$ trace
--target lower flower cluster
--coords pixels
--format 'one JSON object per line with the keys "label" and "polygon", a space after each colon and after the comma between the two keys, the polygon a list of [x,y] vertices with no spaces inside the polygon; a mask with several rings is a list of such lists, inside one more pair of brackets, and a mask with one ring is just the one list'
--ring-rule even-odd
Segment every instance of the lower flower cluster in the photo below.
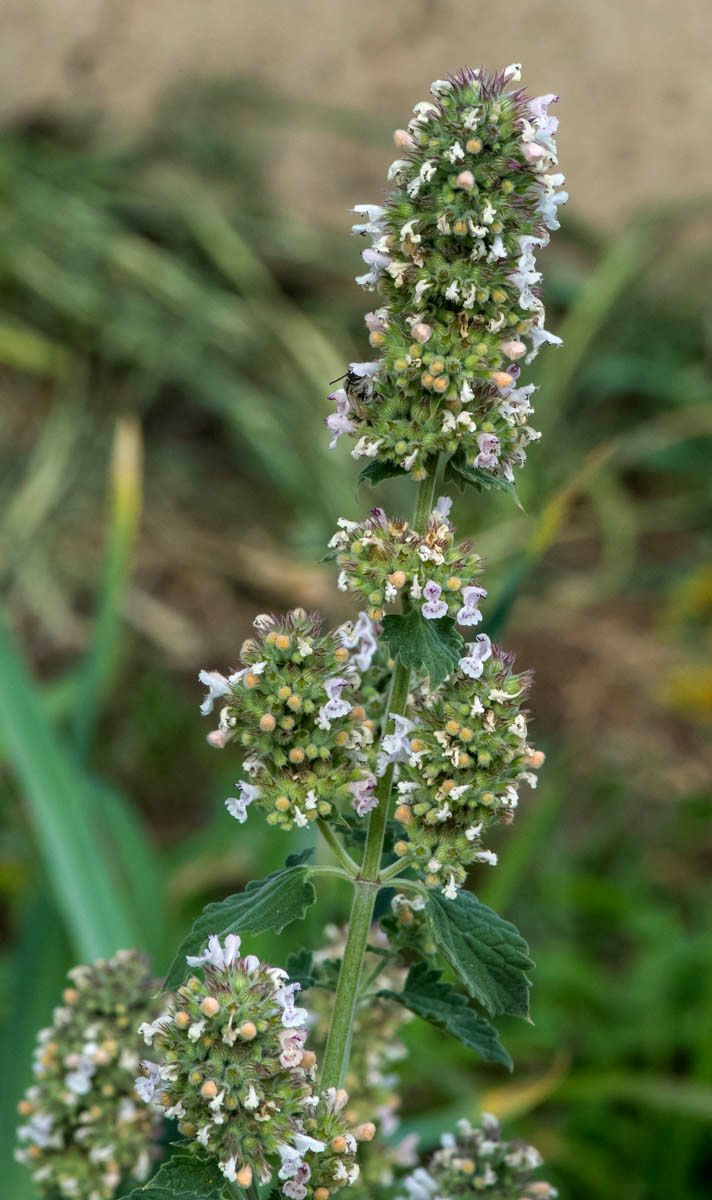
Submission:
{"label": "lower flower cluster", "polygon": [[187,959],[189,966],[203,969],[180,987],[163,1016],[141,1027],[146,1043],[155,1048],[156,1059],[142,1062],[142,1074],[135,1086],[145,1102],[178,1121],[179,1129],[196,1151],[216,1158],[225,1179],[247,1188],[255,1177],[264,1184],[277,1174],[283,1194],[291,1200],[322,1200],[357,1179],[356,1141],[372,1137],[374,1127],[366,1123],[352,1130],[343,1114],[347,1093],[330,1091],[320,1095],[314,1088],[316,1056],[305,1047],[307,1011],[295,1003],[299,985],[290,982],[285,971],[262,963],[255,955],[240,956],[240,937],[228,934],[223,945],[213,935],[204,953]]}
{"label": "lower flower cluster", "polygon": [[40,1032],[34,1062],[35,1083],[28,1089],[18,1108],[24,1120],[18,1131],[20,1146],[15,1156],[28,1167],[40,1194],[70,1200],[111,1200],[122,1180],[144,1181],[149,1174],[160,1129],[158,1117],[139,1102],[133,1082],[139,1064],[141,1040],[136,1027],[142,1018],[150,1020],[156,1011],[156,985],[143,958],[133,951],[122,951],[111,958],[71,970],[61,1006],[55,1009],[52,1026]]}
{"label": "lower flower cluster", "polygon": [[512,657],[490,642],[486,635],[480,635],[469,647],[442,692],[421,694],[399,742],[396,757],[400,759],[396,819],[403,825],[405,837],[396,843],[396,853],[419,867],[429,885],[442,887],[452,899],[465,879],[467,867],[476,861],[496,863],[496,855],[482,848],[482,834],[493,822],[510,822],[518,803],[518,790],[521,784],[537,785],[532,768],[540,766],[544,756],[527,743],[527,719],[521,707],[529,684],[528,674],[514,674]]}
{"label": "lower flower cluster", "polygon": [[455,1135],[445,1134],[442,1139],[442,1147],[432,1157],[425,1168],[419,1168],[404,1180],[406,1195],[399,1200],[470,1200],[484,1194],[491,1200],[554,1200],[558,1193],[549,1183],[532,1179],[532,1175],[542,1164],[541,1156],[535,1148],[526,1144],[502,1139],[499,1122],[493,1115],[483,1114],[480,1127],[474,1129],[467,1120],[459,1121]]}

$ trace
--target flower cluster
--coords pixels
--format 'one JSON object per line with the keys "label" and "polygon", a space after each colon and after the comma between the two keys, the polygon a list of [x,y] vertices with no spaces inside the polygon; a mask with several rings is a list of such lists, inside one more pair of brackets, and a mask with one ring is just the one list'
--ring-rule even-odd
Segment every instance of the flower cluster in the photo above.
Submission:
{"label": "flower cluster", "polygon": [[530,363],[543,343],[561,342],[546,330],[534,252],[548,243],[550,231],[558,229],[557,206],[565,201],[554,136],[559,121],[547,111],[557,97],[551,94],[531,100],[516,86],[521,74],[517,64],[495,74],[468,69],[431,85],[432,99],[416,104],[408,129],[396,131],[395,141],[402,154],[388,170],[394,189],[385,206],[360,205],[354,210],[364,218],[353,229],[372,240],[362,256],[369,270],[356,281],[381,293],[385,303],[365,317],[371,346],[379,353],[376,361],[350,364],[345,386],[331,395],[337,410],[326,420],[336,439],[345,432],[358,438],[352,455],[387,461],[423,479],[433,454],[460,452],[466,465],[512,480],[514,467],[524,463],[528,443],[539,436],[528,424],[533,386],[520,387],[520,359]]}
{"label": "flower cluster", "polygon": [[[297,608],[281,620],[264,614],[255,619],[256,636],[243,644],[241,652],[242,669],[227,677],[217,672],[200,672],[200,679],[209,689],[200,711],[210,713],[216,700],[221,703],[219,726],[207,739],[219,748],[236,739],[247,754],[242,766],[249,778],[238,783],[238,795],[227,800],[228,811],[240,822],[246,821],[248,806],[255,801],[267,812],[268,822],[290,830],[294,825],[305,826],[315,818],[328,818],[340,802],[355,807],[372,782],[362,750],[373,738],[363,707],[353,703],[360,679],[344,633],[321,633],[319,619]],[[361,634],[355,634],[354,647],[364,653]]]}
{"label": "flower cluster", "polygon": [[121,951],[112,958],[72,969],[61,1007],[55,1008],[52,1026],[40,1032],[34,1062],[35,1081],[18,1107],[24,1122],[18,1130],[20,1146],[15,1156],[29,1168],[40,1194],[70,1200],[111,1200],[123,1179],[146,1180],[160,1129],[156,1116],[139,1103],[133,1084],[140,1057],[140,1038],[135,1029],[141,1019],[151,1019],[157,1009],[152,997],[157,989],[144,960],[133,951]]}
{"label": "flower cluster", "polygon": [[536,1148],[521,1142],[502,1140],[499,1122],[491,1114],[482,1114],[480,1127],[474,1129],[467,1120],[459,1121],[456,1135],[443,1135],[440,1149],[433,1155],[425,1168],[419,1168],[403,1180],[407,1196],[401,1200],[469,1200],[484,1194],[491,1200],[555,1200],[557,1190],[546,1182],[533,1180],[532,1175],[543,1163]]}
{"label": "flower cluster", "polygon": [[465,626],[475,625],[483,619],[478,605],[487,592],[473,581],[481,568],[481,561],[467,542],[457,544],[454,539],[454,528],[448,518],[451,501],[443,496],[426,522],[423,532],[416,531],[403,519],[389,518],[381,508],[374,508],[366,521],[359,523],[340,518],[339,529],[328,545],[337,552],[336,560],[340,570],[338,585],[340,589],[358,594],[368,604],[367,615],[376,622],[382,618],[385,606],[393,604],[403,597],[419,609],[426,619],[436,619],[449,615]]}
{"label": "flower cluster", "polygon": [[177,992],[164,1015],[140,1027],[146,1043],[154,1048],[155,1060],[145,1060],[135,1087],[144,1101],[178,1122],[179,1130],[196,1150],[216,1157],[224,1177],[246,1189],[255,1177],[267,1183],[277,1171],[283,1194],[293,1200],[328,1200],[329,1192],[354,1181],[359,1171],[353,1160],[356,1138],[372,1136],[372,1126],[365,1125],[352,1133],[338,1113],[346,1102],[314,1093],[315,1054],[305,1048],[307,1011],[295,1003],[299,986],[282,970],[263,963],[254,955],[240,956],[240,937],[229,934],[223,944],[212,935],[203,954],[186,958],[189,966],[202,969],[202,978],[194,974]]}
{"label": "flower cluster", "polygon": [[522,782],[537,785],[532,769],[540,766],[544,756],[527,743],[527,720],[521,706],[529,684],[529,675],[513,673],[513,659],[482,634],[469,646],[444,691],[422,695],[417,705],[417,723],[407,721],[394,756],[400,760],[396,817],[403,825],[408,838],[396,843],[395,852],[419,865],[429,885],[443,887],[446,895],[454,898],[470,864],[477,862],[497,863],[495,854],[480,847],[484,829],[495,821],[511,822],[518,803],[518,788]]}

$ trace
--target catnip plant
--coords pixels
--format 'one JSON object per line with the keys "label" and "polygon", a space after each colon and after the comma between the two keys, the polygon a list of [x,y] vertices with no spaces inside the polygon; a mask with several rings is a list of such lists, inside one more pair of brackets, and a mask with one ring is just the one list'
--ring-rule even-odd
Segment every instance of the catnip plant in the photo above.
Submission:
{"label": "catnip plant", "polygon": [[[180,1141],[152,1179],[130,1194],[148,1200],[222,1200],[241,1196],[325,1200],[343,1189],[363,1198],[535,1200],[557,1194],[535,1175],[542,1161],[534,1148],[503,1139],[497,1119],[485,1113],[475,1129],[464,1119],[424,1164],[411,1138],[399,1135],[397,1064],[405,1053],[399,1029],[412,1016],[432,1023],[487,1061],[512,1066],[492,1020],[500,1014],[528,1016],[531,960],[521,934],[464,887],[472,867],[495,866],[487,831],[514,819],[521,787],[534,787],[544,755],[530,741],[526,710],[530,676],[479,628],[487,600],[483,562],[470,543],[456,539],[448,487],[515,491],[515,478],[537,433],[532,426],[534,386],[520,376],[542,346],[560,340],[546,329],[535,254],[547,244],[566,194],[558,171],[552,94],[530,99],[520,87],[520,66],[496,72],[467,69],[436,83],[395,138],[399,156],[388,171],[391,191],[384,205],[357,204],[354,232],[367,241],[360,284],[378,297],[365,322],[374,358],[349,365],[326,422],[333,447],[351,438],[353,458],[366,460],[359,479],[374,488],[389,477],[409,477],[417,490],[411,518],[374,508],[360,521],[341,518],[328,547],[341,590],[354,596],[354,618],[332,630],[300,607],[282,616],[259,614],[235,669],[200,671],[211,746],[235,757],[237,784],[226,810],[241,827],[258,816],[285,832],[313,829],[326,846],[326,864],[302,849],[270,876],[205,909],[183,941],[166,980],[160,1010],[135,955],[76,969],[51,1028],[40,1035],[34,1083],[21,1104],[20,1155],[42,1195],[71,1200],[107,1200],[148,1175],[157,1139]],[[333,875],[353,890],[349,926],[326,930],[324,946],[291,955],[283,967],[261,961],[249,948],[249,938],[302,919],[325,875]]]}

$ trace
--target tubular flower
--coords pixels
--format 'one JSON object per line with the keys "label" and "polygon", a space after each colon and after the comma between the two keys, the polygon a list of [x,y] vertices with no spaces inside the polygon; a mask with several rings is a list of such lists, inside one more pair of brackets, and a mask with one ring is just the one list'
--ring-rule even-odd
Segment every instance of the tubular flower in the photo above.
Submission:
{"label": "tubular flower", "polygon": [[268,822],[288,828],[332,815],[335,802],[352,806],[352,787],[369,782],[361,747],[372,739],[371,729],[359,726],[365,715],[353,700],[361,678],[339,631],[321,635],[319,619],[297,608],[282,619],[260,615],[255,622],[257,636],[244,643],[241,653],[242,669],[226,677],[217,672],[201,672],[201,680],[209,689],[201,709],[207,713],[217,698],[221,703],[219,726],[207,739],[219,748],[236,739],[248,755],[243,764],[249,779],[238,782],[238,795],[227,800],[228,811],[240,822],[246,821],[248,806],[255,801],[268,813]]}
{"label": "tubular flower", "polygon": [[450,615],[464,625],[475,625],[482,619],[478,603],[487,593],[473,582],[481,570],[481,561],[467,542],[455,543],[454,528],[447,516],[448,503],[443,498],[429,517],[422,533],[416,532],[405,520],[387,517],[382,508],[373,509],[369,518],[361,524],[340,519],[339,529],[330,542],[340,569],[339,586],[343,590],[357,593],[368,605],[367,614],[373,620],[380,620],[386,607],[395,604],[405,596],[428,620]]}
{"label": "tubular flower", "polygon": [[20,1146],[15,1156],[28,1167],[40,1195],[78,1200],[111,1200],[124,1180],[144,1181],[149,1173],[161,1127],[154,1113],[149,1112],[137,1097],[133,1080],[139,1065],[141,1040],[136,1030],[139,1020],[152,1020],[157,1010],[153,998],[157,987],[143,958],[133,951],[121,951],[112,958],[72,969],[61,1007],[55,1008],[52,1026],[40,1032],[34,1062],[35,1081],[18,1107],[25,1122],[17,1129]]}
{"label": "tubular flower", "polygon": [[498,1119],[489,1114],[482,1114],[480,1127],[474,1129],[467,1120],[459,1121],[456,1135],[444,1134],[441,1140],[441,1149],[435,1152],[425,1168],[419,1168],[403,1180],[406,1194],[401,1200],[468,1200],[485,1194],[491,1200],[554,1200],[558,1193],[549,1183],[532,1179],[532,1175],[542,1164],[541,1156],[535,1148],[522,1142],[502,1140]]}
{"label": "tubular flower", "polygon": [[378,458],[423,479],[434,453],[457,454],[461,465],[512,481],[514,467],[524,464],[527,444],[539,436],[529,425],[533,385],[519,386],[520,359],[529,364],[544,342],[559,344],[561,340],[546,330],[535,255],[559,226],[556,208],[568,198],[561,187],[554,136],[559,121],[547,111],[557,96],[530,98],[516,86],[517,73],[465,69],[446,81],[435,81],[432,101],[417,103],[408,130],[395,134],[403,154],[388,170],[394,188],[384,207],[360,205],[355,210],[364,217],[353,229],[373,244],[362,253],[369,270],[356,281],[380,293],[384,304],[366,316],[370,344],[377,353],[375,361],[350,364],[344,388],[333,396],[337,412],[326,421],[337,439],[344,432],[356,438],[353,457]]}
{"label": "tubular flower", "polygon": [[403,825],[405,836],[395,847],[397,853],[419,865],[429,885],[440,886],[451,899],[464,881],[467,867],[476,862],[496,863],[496,855],[482,848],[482,832],[495,821],[511,823],[518,801],[520,783],[537,784],[532,769],[540,766],[544,756],[527,743],[527,720],[521,706],[529,685],[529,675],[513,673],[513,657],[490,643],[486,635],[481,635],[467,648],[456,673],[450,677],[445,692],[424,693],[418,702],[417,722],[410,734],[409,755],[400,768],[396,817]]}
{"label": "tubular flower", "polygon": [[202,979],[196,975],[178,990],[164,1015],[140,1028],[146,1043],[152,1047],[155,1061],[144,1061],[136,1087],[143,1100],[178,1122],[180,1131],[197,1150],[216,1156],[226,1179],[250,1184],[253,1172],[266,1183],[286,1154],[299,1156],[316,1057],[305,1049],[307,1012],[295,1003],[299,984],[289,982],[286,972],[263,963],[253,955],[239,957],[240,937],[228,935],[223,946],[215,935],[210,938],[204,954],[186,958],[190,967],[202,968]]}

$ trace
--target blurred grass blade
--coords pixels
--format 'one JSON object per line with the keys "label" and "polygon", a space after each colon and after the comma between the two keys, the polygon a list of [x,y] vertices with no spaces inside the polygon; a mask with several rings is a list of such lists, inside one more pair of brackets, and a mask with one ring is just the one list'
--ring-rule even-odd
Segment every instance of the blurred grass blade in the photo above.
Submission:
{"label": "blurred grass blade", "polygon": [[72,369],[72,355],[61,345],[45,336],[36,329],[21,326],[14,319],[10,321],[0,318],[0,362],[3,366],[35,375],[59,378],[65,377]]}
{"label": "blurred grass blade", "polygon": [[94,781],[92,794],[94,800],[95,834],[110,864],[116,887],[124,894],[136,930],[133,945],[149,954],[157,975],[167,967],[173,952],[173,939],[167,936],[164,896],[164,875],[158,855],[154,851],[137,816],[124,798],[99,781]]}
{"label": "blurred grass blade", "polygon": [[0,736],[29,808],[45,870],[59,909],[65,919],[76,956],[86,961],[134,944],[133,926],[121,896],[114,889],[92,829],[87,780],[66,755],[47,721],[39,696],[16,645],[4,622],[0,619]]}
{"label": "blurred grass blade", "polygon": [[13,1154],[18,1118],[16,1107],[24,1089],[31,1081],[32,1052],[38,1030],[47,1024],[54,1006],[59,1000],[64,976],[70,964],[69,947],[56,909],[44,894],[35,895],[24,916],[12,964],[8,1003],[9,1009],[0,1040],[0,1077],[3,1083],[0,1093],[0,1159],[3,1175],[3,1194],[13,1200],[34,1200],[36,1192],[26,1167],[14,1162]]}
{"label": "blurred grass blade", "polygon": [[141,510],[142,437],[139,421],[132,417],[122,417],[116,423],[110,472],[108,532],[104,567],[92,639],[81,673],[75,720],[75,739],[80,755],[86,756],[100,710],[101,700],[110,681],[117,658],[121,629],[123,601],[130,577],[131,558],[139,523]]}

